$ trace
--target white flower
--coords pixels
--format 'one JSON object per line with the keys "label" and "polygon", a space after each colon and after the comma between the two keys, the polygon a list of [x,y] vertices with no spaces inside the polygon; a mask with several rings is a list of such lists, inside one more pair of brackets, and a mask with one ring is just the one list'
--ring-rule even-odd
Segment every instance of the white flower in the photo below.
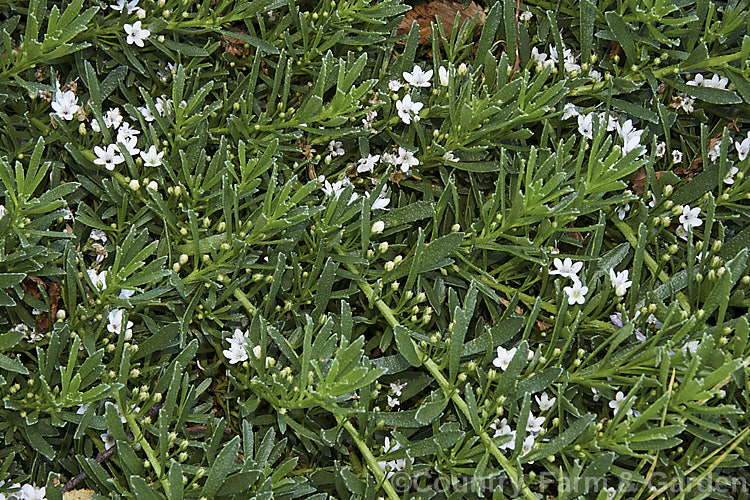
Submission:
{"label": "white flower", "polygon": [[114,170],[115,166],[125,161],[123,157],[118,150],[116,145],[112,144],[107,146],[106,150],[98,146],[94,146],[94,152],[97,157],[94,161],[94,164],[101,165],[110,171]]}
{"label": "white flower", "polygon": [[125,300],[127,300],[135,294],[135,290],[123,289],[121,289],[119,295],[118,294],[118,299]]}
{"label": "white flower", "polygon": [[540,411],[546,411],[552,408],[556,402],[556,398],[554,397],[550,399],[547,393],[543,392],[541,396],[535,396],[538,406],[539,404]]}
{"label": "white flower", "polygon": [[400,379],[398,381],[394,383],[390,383],[390,388],[392,392],[393,392],[395,396],[401,396],[402,390],[407,384],[408,383],[400,383]]}
{"label": "white flower", "polygon": [[106,275],[107,271],[102,271],[98,273],[94,270],[86,270],[90,280],[95,288],[102,291],[106,289]]}
{"label": "white flower", "polygon": [[121,143],[131,156],[135,156],[140,153],[140,149],[136,147],[137,141],[137,137],[130,137],[128,138],[123,138],[122,140],[118,139],[118,142]]}
{"label": "white flower", "polygon": [[230,344],[230,348],[223,351],[224,356],[228,359],[230,364],[235,364],[246,361],[248,358],[247,352],[244,346],[234,344]]}
{"label": "white flower", "polygon": [[141,106],[143,107],[138,107],[136,108],[141,114],[147,122],[151,122],[155,120],[153,114],[150,109],[146,106]]}
{"label": "white flower", "polygon": [[[613,409],[615,416],[620,410],[620,409],[627,399],[622,391],[618,391],[616,395],[616,399],[611,401],[608,403],[609,407]],[[632,408],[627,411],[627,415],[632,415],[633,411]]]}
{"label": "white flower", "polygon": [[699,216],[701,211],[700,207],[695,207],[691,209],[689,205],[685,205],[683,208],[683,212],[679,219],[680,225],[681,223],[686,232],[689,227],[700,227],[703,223]]}
{"label": "white flower", "polygon": [[129,44],[134,44],[139,47],[144,47],[144,40],[150,36],[150,32],[147,28],[142,28],[141,21],[137,21],[131,25],[132,24],[124,24],[124,29],[127,34],[126,42]]}
{"label": "white flower", "polygon": [[568,302],[570,306],[577,304],[584,304],[585,300],[585,296],[588,292],[588,287],[582,285],[581,282],[575,279],[572,287],[564,287],[563,289],[568,296]]}
{"label": "white flower", "polygon": [[551,275],[557,275],[574,279],[578,279],[578,274],[583,266],[583,262],[573,262],[569,257],[562,260],[558,258],[554,258],[553,263],[556,269],[548,272]]}
{"label": "white flower", "polygon": [[90,125],[92,129],[95,133],[99,133],[101,132],[101,128],[97,119],[93,118],[90,121]]}
{"label": "white flower", "polygon": [[729,171],[727,177],[722,181],[726,184],[730,184],[728,185],[734,184],[735,181],[734,176],[739,172],[739,168],[735,166],[732,166]]}
{"label": "white flower", "polygon": [[417,65],[414,65],[413,69],[411,73],[403,72],[403,77],[406,82],[416,87],[430,87],[431,83],[429,82],[433,75],[433,70],[429,70],[425,72]]}
{"label": "white flower", "polygon": [[529,21],[533,18],[533,14],[532,12],[527,10],[520,13],[519,17],[520,21],[524,22],[528,22]]}
{"label": "white flower", "polygon": [[[390,202],[390,198],[385,198],[385,188],[376,199],[373,203],[372,208],[373,210],[380,209],[384,210],[388,210],[388,206]],[[366,191],[366,196],[369,200],[370,196],[370,193]]]}
{"label": "white flower", "polygon": [[579,116],[580,114],[573,103],[566,103],[563,108],[563,113],[561,117],[562,120],[566,120],[570,118],[575,116]]}
{"label": "white flower", "polygon": [[445,161],[452,162],[460,162],[459,158],[455,157],[453,152],[454,151],[451,150],[447,151],[443,154],[443,158]]}
{"label": "white flower", "polygon": [[117,142],[122,142],[124,143],[128,140],[133,139],[137,139],[137,137],[140,133],[140,131],[130,126],[129,122],[124,122],[118,127],[117,134]]}
{"label": "white flower", "polygon": [[106,244],[107,240],[108,239],[106,234],[103,230],[99,229],[93,229],[92,231],[91,229],[89,236],[92,240],[96,241],[100,241],[104,244]]}
{"label": "white flower", "polygon": [[744,161],[747,157],[750,152],[750,133],[748,133],[748,137],[741,142],[735,140],[735,146],[738,153],[739,161]]}
{"label": "white flower", "polygon": [[497,357],[493,361],[493,365],[505,371],[508,367],[511,361],[515,355],[517,350],[515,347],[509,350],[507,350],[499,345],[497,348]]}
{"label": "white flower", "polygon": [[368,156],[358,159],[357,173],[369,172],[373,172],[376,164],[380,159],[380,155],[374,155],[368,154]]}
{"label": "white flower", "polygon": [[380,220],[372,224],[371,231],[372,234],[378,234],[382,233],[385,227],[385,225],[384,221]]}
{"label": "white flower", "polygon": [[542,429],[542,425],[545,421],[545,417],[534,417],[531,411],[528,416],[526,427],[527,432],[535,433],[539,433]]}
{"label": "white flower", "polygon": [[116,108],[111,108],[105,113],[103,117],[104,123],[106,127],[114,129],[118,129],[123,122],[123,118],[120,112],[119,108],[115,107]]}
{"label": "white flower", "polygon": [[593,113],[590,113],[586,115],[578,115],[577,122],[578,120],[578,130],[581,135],[589,139],[593,139]]}
{"label": "white flower", "polygon": [[548,66],[554,66],[556,61],[549,59],[547,53],[540,53],[537,47],[533,47],[532,50],[531,56],[534,60],[539,68],[542,68]]}
{"label": "white flower", "polygon": [[533,434],[529,434],[524,440],[522,447],[522,450],[520,456],[522,457],[528,454],[532,449],[535,443],[535,435]]}
{"label": "white flower", "polygon": [[416,101],[412,101],[412,97],[408,94],[396,102],[397,114],[406,125],[410,124],[412,119],[412,112],[414,115],[413,119],[416,121],[420,121],[419,112],[423,107],[423,103]]}
{"label": "white flower", "polygon": [[141,151],[140,156],[143,160],[145,166],[160,166],[162,163],[161,159],[163,158],[164,152],[158,152],[155,146],[151,145],[148,151]]}
{"label": "white flower", "polygon": [[602,75],[598,70],[591,68],[589,72],[589,76],[593,81],[600,82],[602,81]]}
{"label": "white flower", "polygon": [[248,345],[248,336],[249,336],[248,332],[243,332],[239,329],[235,329],[232,336],[227,340],[231,346],[235,346],[244,347]]}
{"label": "white flower", "polygon": [[331,140],[328,145],[328,148],[332,157],[340,156],[345,154],[345,150],[344,150],[342,142],[335,140]]}
{"label": "white flower", "polygon": [[398,151],[398,155],[395,160],[395,164],[400,167],[401,171],[405,173],[408,172],[411,167],[419,165],[419,161],[414,155],[411,151],[406,150],[402,147],[399,147]]}
{"label": "white flower", "polygon": [[403,86],[400,81],[393,79],[395,80],[390,80],[388,84],[389,89],[393,92],[398,92],[402,87]]}
{"label": "white flower", "polygon": [[514,450],[515,446],[516,431],[512,430],[508,424],[507,419],[503,418],[502,420],[495,420],[491,425],[490,423],[490,428],[495,431],[493,437],[494,438],[506,436],[510,436],[510,439],[497,447],[500,449]]}
{"label": "white flower", "polygon": [[695,101],[693,97],[687,95],[682,93],[678,93],[678,95],[675,99],[675,101],[677,108],[682,108],[688,115],[694,111],[694,103]]}
{"label": "white flower", "polygon": [[167,98],[166,100],[162,97],[157,97],[154,104],[157,111],[161,116],[164,116],[169,108],[171,108],[172,100]]}
{"label": "white flower", "polygon": [[392,408],[400,405],[400,401],[396,398],[389,395],[387,395],[387,402],[388,406]]}
{"label": "white flower", "polygon": [[324,183],[323,187],[321,188],[327,196],[334,196],[337,200],[341,194],[350,183],[349,179],[345,179],[331,183],[322,176],[320,176],[318,180]]}
{"label": "white flower", "polygon": [[113,435],[108,432],[106,432],[99,435],[104,444],[105,448],[105,450],[108,450],[114,446],[115,446],[115,440]]}
{"label": "white flower", "polygon": [[617,123],[615,123],[618,133],[623,141],[623,153],[626,154],[640,146],[640,139],[644,131],[635,129],[632,124],[632,120],[628,119],[622,126]]}
{"label": "white flower", "polygon": [[630,204],[626,204],[619,207],[618,206],[617,212],[619,220],[624,220],[627,214],[630,209]]}
{"label": "white flower", "polygon": [[705,79],[702,74],[699,73],[695,75],[694,80],[688,81],[686,85],[708,87],[710,88],[725,89],[728,83],[728,79],[720,77],[718,74],[714,74],[711,79]]}
{"label": "white flower", "polygon": [[593,401],[597,402],[600,400],[600,396],[601,397],[596,388],[592,387],[591,390],[593,395],[592,400],[593,398]]}
{"label": "white flower", "polygon": [[76,412],[76,414],[83,415],[88,409],[91,403],[85,403],[80,405]]}
{"label": "white flower", "polygon": [[15,497],[19,500],[46,500],[46,488],[42,487],[38,488],[30,484],[24,484],[19,492],[15,492]]}
{"label": "white flower", "polygon": [[673,150],[672,153],[672,159],[674,164],[681,163],[683,159],[683,153],[679,150]]}
{"label": "white flower", "polygon": [[655,153],[656,157],[660,158],[664,156],[666,152],[666,144],[665,142],[661,142],[657,145]]}
{"label": "white flower", "polygon": [[[108,314],[108,318],[109,324],[107,325],[107,329],[110,333],[114,333],[116,335],[120,335],[122,329],[122,325],[123,309],[114,309]],[[128,321],[125,328],[125,332],[124,339],[129,341],[132,337],[132,331],[133,323],[132,321]]]}
{"label": "white flower", "polygon": [[[396,471],[400,471],[406,467],[406,460],[405,458],[387,461],[378,461],[378,464],[382,471],[386,473],[386,478],[390,478]],[[384,453],[387,453],[398,450],[402,447],[397,442],[393,445],[391,445],[390,438],[386,436],[384,441],[384,445],[383,449]],[[413,459],[409,460],[413,463]]]}
{"label": "white flower", "polygon": [[449,74],[448,70],[444,67],[440,66],[438,70],[438,74],[439,80],[440,85],[446,87],[449,85]]}
{"label": "white flower", "polygon": [[117,0],[117,4],[110,5],[111,9],[121,12],[127,7],[127,13],[129,14],[136,10],[139,0],[133,0],[129,1],[125,0]]}
{"label": "white flower", "polygon": [[709,158],[712,162],[716,162],[720,157],[721,152],[720,149],[721,143],[721,139],[714,144],[714,146],[708,149],[707,154]]}
{"label": "white flower", "polygon": [[56,115],[61,118],[68,121],[72,120],[79,109],[78,99],[74,92],[70,90],[64,92],[60,92],[59,83],[55,95],[55,100],[51,102],[51,106],[55,112]]}
{"label": "white flower", "polygon": [[692,354],[694,354],[700,346],[700,341],[696,340],[692,341],[690,341],[685,344],[682,349],[683,351],[688,352]]}
{"label": "white flower", "polygon": [[615,294],[619,297],[625,296],[628,288],[632,285],[632,281],[628,281],[628,275],[629,271],[625,270],[617,273],[615,273],[614,269],[610,269],[609,274],[612,286],[615,290]]}
{"label": "white flower", "polygon": [[5,216],[6,210],[4,206],[4,205],[0,204],[0,219]]}

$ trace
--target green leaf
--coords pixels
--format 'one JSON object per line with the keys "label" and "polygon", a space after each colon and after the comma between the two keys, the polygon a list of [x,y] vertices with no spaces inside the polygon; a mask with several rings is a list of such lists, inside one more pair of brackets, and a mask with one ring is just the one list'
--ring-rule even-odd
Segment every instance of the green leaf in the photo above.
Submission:
{"label": "green leaf", "polygon": [[240,440],[239,436],[235,436],[232,440],[226,443],[212,464],[201,494],[207,498],[214,498],[218,490],[223,483],[228,474],[234,471],[236,467],[235,462],[239,448]]}
{"label": "green leaf", "polygon": [[430,402],[422,404],[416,412],[415,419],[420,426],[425,425],[429,425],[440,417],[448,404],[447,398],[439,401]]}
{"label": "green leaf", "polygon": [[617,12],[613,11],[609,11],[605,15],[607,23],[612,31],[615,38],[623,49],[626,55],[629,64],[636,64],[636,50],[634,42],[634,36],[632,28],[627,24]]}
{"label": "green leaf", "polygon": [[129,482],[137,500],[162,500],[162,497],[155,491],[148,484],[143,477],[132,475],[128,477]]}
{"label": "green leaf", "polygon": [[563,432],[548,443],[543,445],[536,451],[522,458],[524,462],[535,460],[551,455],[555,455],[568,445],[574,442],[577,437],[582,434],[591,423],[596,419],[596,415],[589,413],[578,419],[573,423],[568,425]]}
{"label": "green leaf", "polygon": [[416,347],[411,337],[410,331],[401,325],[396,325],[394,328],[394,335],[398,349],[398,351],[412,366],[417,367],[421,366],[422,362],[417,352]]}
{"label": "green leaf", "polygon": [[29,373],[28,369],[17,359],[12,359],[3,354],[0,353],[0,369],[2,369],[26,375]]}

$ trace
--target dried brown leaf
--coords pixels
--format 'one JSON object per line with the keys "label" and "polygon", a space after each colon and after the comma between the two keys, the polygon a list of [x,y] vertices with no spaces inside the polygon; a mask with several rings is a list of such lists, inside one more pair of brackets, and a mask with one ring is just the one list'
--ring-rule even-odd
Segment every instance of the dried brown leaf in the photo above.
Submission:
{"label": "dried brown leaf", "polygon": [[434,0],[417,5],[407,12],[397,28],[398,34],[408,34],[414,21],[418,23],[421,44],[431,44],[428,40],[432,33],[431,22],[435,22],[436,17],[439,17],[445,31],[446,36],[450,37],[453,30],[453,24],[457,12],[461,13],[461,22],[480,14],[475,30],[475,34],[480,33],[486,17],[482,7],[473,1],[464,10],[461,3],[448,0]]}

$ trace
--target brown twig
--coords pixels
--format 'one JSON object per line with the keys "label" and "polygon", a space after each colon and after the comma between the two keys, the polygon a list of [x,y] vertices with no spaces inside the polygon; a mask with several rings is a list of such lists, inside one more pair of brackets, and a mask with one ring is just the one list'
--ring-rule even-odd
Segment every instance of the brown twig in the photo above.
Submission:
{"label": "brown twig", "polygon": [[520,0],[517,0],[515,14],[515,60],[513,68],[510,77],[510,81],[512,81],[516,72],[520,66],[520,60],[519,37],[519,27],[520,5]]}

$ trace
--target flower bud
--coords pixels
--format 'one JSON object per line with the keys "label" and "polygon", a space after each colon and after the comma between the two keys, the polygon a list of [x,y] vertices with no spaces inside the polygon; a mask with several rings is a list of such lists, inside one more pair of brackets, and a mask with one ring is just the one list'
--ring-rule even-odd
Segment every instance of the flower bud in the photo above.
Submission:
{"label": "flower bud", "polygon": [[384,221],[380,220],[381,221],[377,221],[372,225],[371,232],[373,234],[377,234],[382,233],[385,227],[385,225]]}

